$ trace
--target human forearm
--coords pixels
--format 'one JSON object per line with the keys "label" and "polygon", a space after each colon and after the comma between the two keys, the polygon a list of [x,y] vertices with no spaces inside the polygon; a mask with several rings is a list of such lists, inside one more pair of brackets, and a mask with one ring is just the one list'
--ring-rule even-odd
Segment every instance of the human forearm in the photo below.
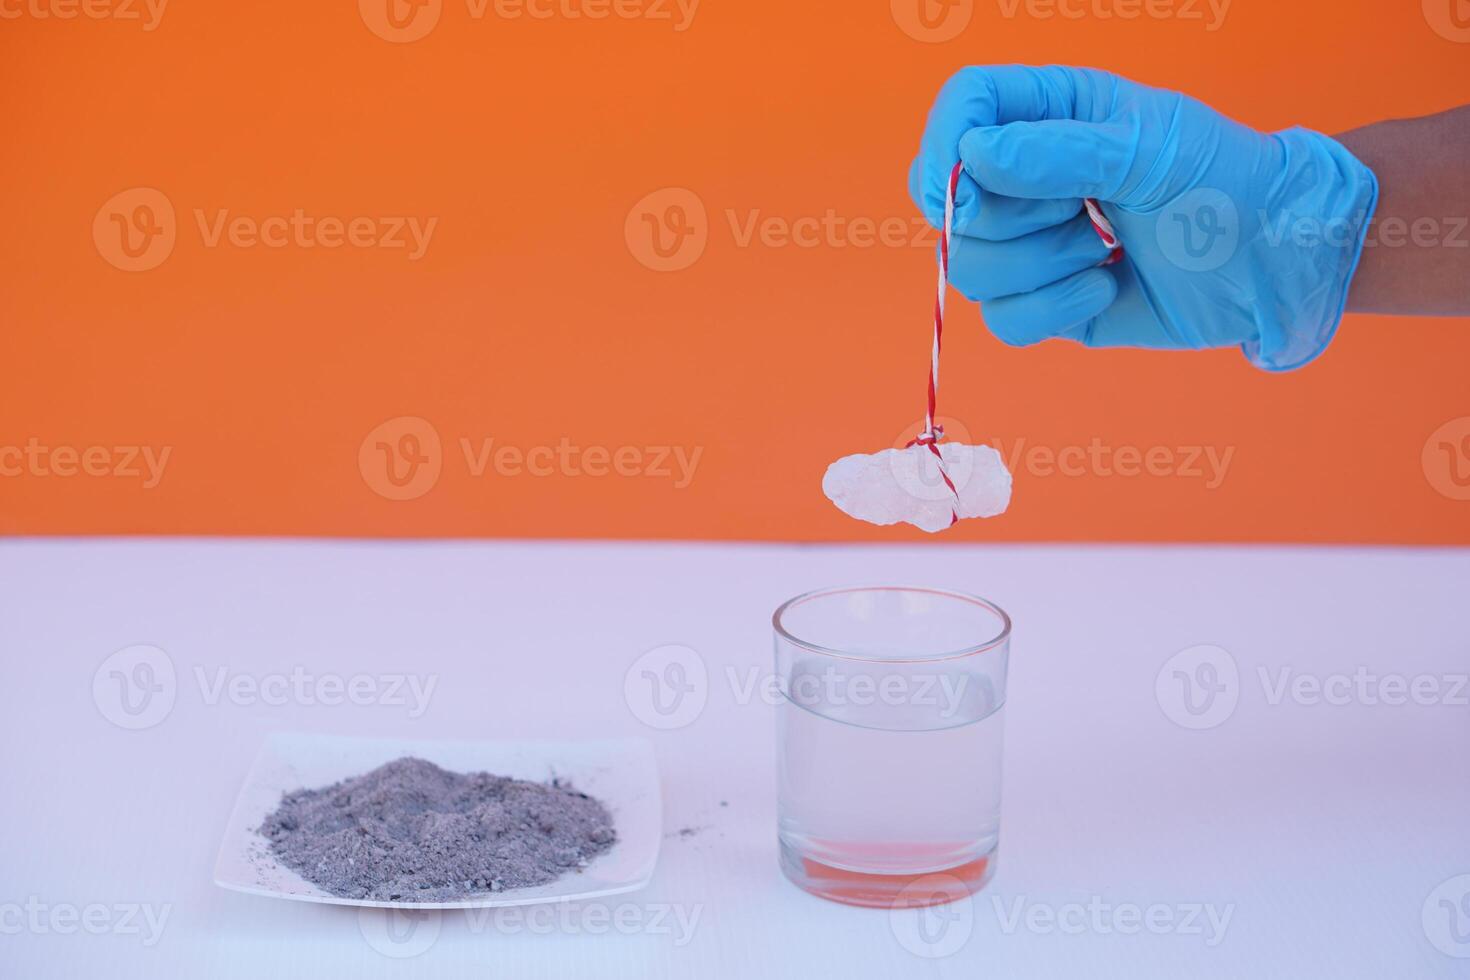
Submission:
{"label": "human forearm", "polygon": [[1427,117],[1378,122],[1335,137],[1379,177],[1379,202],[1358,269],[1351,283],[1348,308],[1352,312],[1422,315],[1470,315],[1470,105]]}

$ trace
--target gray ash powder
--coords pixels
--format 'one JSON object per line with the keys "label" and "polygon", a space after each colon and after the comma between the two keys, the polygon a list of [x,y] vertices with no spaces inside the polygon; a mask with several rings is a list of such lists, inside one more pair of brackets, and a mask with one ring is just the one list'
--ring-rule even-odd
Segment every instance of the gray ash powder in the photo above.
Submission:
{"label": "gray ash powder", "polygon": [[426,902],[458,901],[484,892],[543,885],[581,866],[613,845],[616,835],[610,815],[600,802],[556,779],[544,784],[481,773],[457,774],[418,758],[401,758],[362,775],[319,789],[290,792],[259,829],[280,861],[334,896],[364,900]]}

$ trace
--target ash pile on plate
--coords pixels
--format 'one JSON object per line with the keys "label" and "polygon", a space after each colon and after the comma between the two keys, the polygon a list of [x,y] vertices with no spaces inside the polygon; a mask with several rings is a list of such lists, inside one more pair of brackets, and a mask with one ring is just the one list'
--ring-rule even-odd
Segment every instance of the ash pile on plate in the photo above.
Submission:
{"label": "ash pile on plate", "polygon": [[418,758],[405,757],[334,785],[288,793],[259,829],[280,861],[332,895],[363,901],[452,902],[492,892],[543,885],[582,868],[589,860],[611,848],[617,837],[610,814],[600,802],[557,779],[540,783],[483,773],[456,774]]}

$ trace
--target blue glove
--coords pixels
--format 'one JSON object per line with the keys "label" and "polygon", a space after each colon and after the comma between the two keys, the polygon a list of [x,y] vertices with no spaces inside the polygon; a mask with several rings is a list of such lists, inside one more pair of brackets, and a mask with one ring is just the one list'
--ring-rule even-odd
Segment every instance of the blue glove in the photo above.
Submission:
{"label": "blue glove", "polygon": [[[1098,347],[1205,348],[1240,345],[1256,366],[1281,371],[1304,365],[1326,348],[1342,316],[1379,190],[1374,174],[1334,139],[1299,127],[1267,135],[1232,121],[1193,99],[1088,68],[1004,66],[964,68],[946,83],[933,107],[910,177],[910,193],[931,223],[941,225],[947,178],[957,159],[965,164],[956,199],[951,281],[962,294],[983,304],[986,323],[1001,340],[1018,346],[1060,336]],[[1123,262],[1099,269],[1108,253],[1081,208],[1084,197],[1099,198],[1127,253]]]}

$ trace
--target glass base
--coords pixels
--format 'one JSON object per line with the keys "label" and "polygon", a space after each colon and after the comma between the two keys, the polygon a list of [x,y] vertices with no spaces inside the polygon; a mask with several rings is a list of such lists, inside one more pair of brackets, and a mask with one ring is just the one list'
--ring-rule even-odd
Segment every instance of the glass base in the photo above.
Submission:
{"label": "glass base", "polygon": [[911,873],[876,873],[850,870],[829,865],[802,855],[782,839],[779,843],[779,860],[784,875],[800,888],[816,896],[848,905],[875,908],[919,908],[946,904],[969,896],[987,885],[996,871],[996,851],[951,868]]}

